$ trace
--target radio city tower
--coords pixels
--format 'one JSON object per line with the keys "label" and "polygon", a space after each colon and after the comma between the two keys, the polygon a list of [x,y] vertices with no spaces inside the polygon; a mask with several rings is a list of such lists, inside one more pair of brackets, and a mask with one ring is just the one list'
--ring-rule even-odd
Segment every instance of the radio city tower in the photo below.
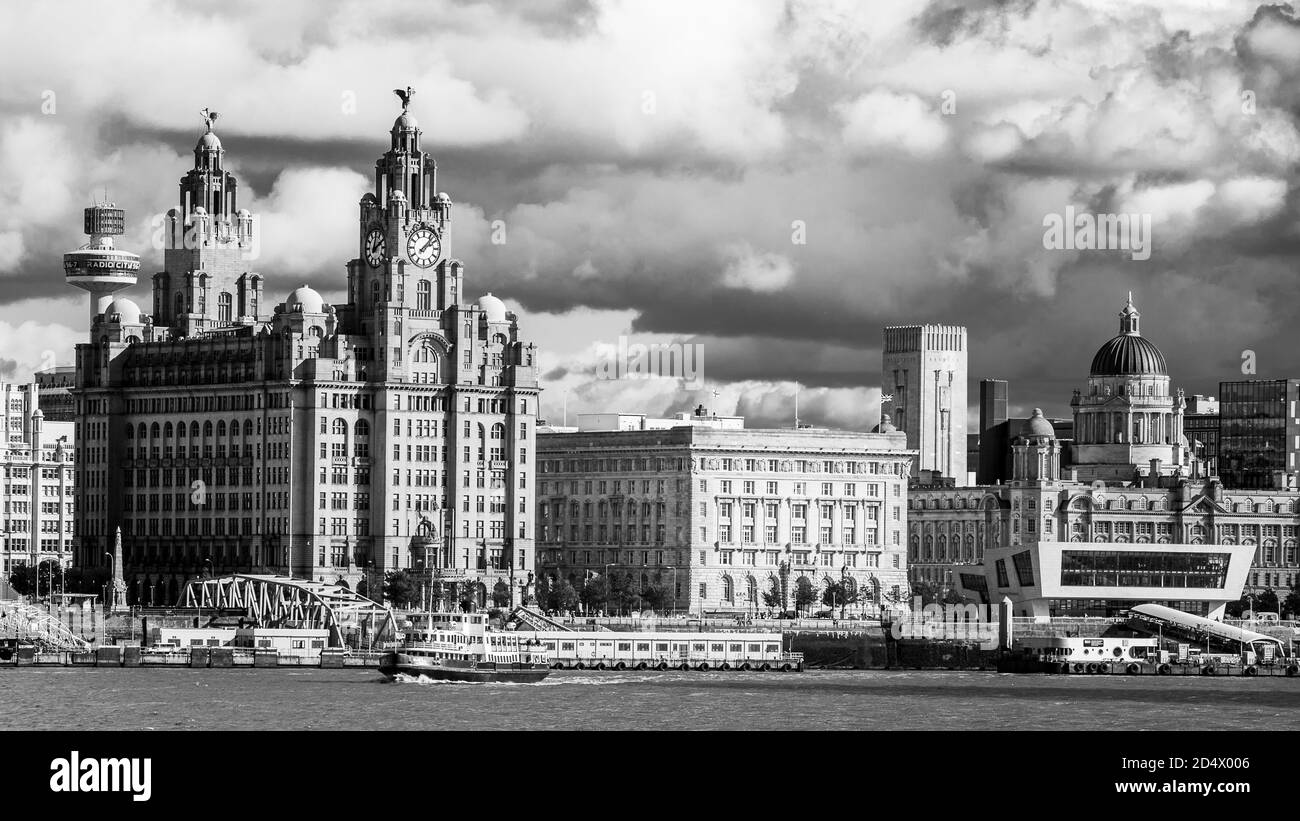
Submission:
{"label": "radio city tower", "polygon": [[94,325],[95,317],[104,312],[116,292],[136,284],[141,262],[136,254],[114,248],[112,237],[124,234],[124,210],[114,207],[113,202],[93,206],[84,210],[84,231],[90,238],[90,242],[73,251],[64,254],[63,261],[67,283],[91,293],[90,310],[90,325]]}

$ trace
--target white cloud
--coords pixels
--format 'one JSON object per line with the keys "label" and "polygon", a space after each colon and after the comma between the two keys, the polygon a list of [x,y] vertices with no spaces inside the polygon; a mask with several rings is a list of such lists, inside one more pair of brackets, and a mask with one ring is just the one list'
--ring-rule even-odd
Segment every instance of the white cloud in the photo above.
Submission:
{"label": "white cloud", "polygon": [[882,151],[895,151],[920,157],[930,156],[942,150],[948,141],[948,130],[938,110],[938,101],[925,101],[915,95],[895,92],[885,89],[876,89],[839,108],[844,121],[842,136],[847,148],[859,154],[869,154]]}
{"label": "white cloud", "polygon": [[723,284],[728,287],[761,292],[772,292],[782,290],[793,281],[795,272],[793,264],[789,258],[773,252],[757,252],[746,243],[731,246],[726,251],[728,259],[723,272]]}
{"label": "white cloud", "polygon": [[260,217],[261,257],[249,264],[271,277],[272,287],[282,287],[286,293],[297,285],[289,282],[291,278],[324,277],[331,281],[345,280],[344,265],[358,253],[357,203],[368,187],[368,180],[356,173],[347,169],[312,167],[288,169],[278,177],[269,195],[262,199],[254,199],[243,206]]}

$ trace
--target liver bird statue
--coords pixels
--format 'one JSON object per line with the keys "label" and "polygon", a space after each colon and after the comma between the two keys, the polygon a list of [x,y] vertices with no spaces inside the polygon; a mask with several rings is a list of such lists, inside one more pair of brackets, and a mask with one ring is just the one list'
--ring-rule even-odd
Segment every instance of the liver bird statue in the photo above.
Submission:
{"label": "liver bird statue", "polygon": [[215,111],[211,111],[205,107],[200,113],[204,120],[208,132],[212,132],[213,125],[219,117],[219,113]]}
{"label": "liver bird statue", "polygon": [[405,90],[399,89],[393,89],[394,93],[400,98],[402,102],[403,112],[406,112],[415,93],[415,90],[409,86]]}

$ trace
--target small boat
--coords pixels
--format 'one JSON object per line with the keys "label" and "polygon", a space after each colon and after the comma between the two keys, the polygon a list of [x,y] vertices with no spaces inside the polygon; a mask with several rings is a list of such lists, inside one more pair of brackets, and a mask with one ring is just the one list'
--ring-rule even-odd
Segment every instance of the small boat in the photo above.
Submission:
{"label": "small boat", "polygon": [[379,667],[380,672],[391,678],[403,675],[441,681],[481,683],[500,682],[535,683],[545,678],[550,672],[547,648],[539,642],[504,631],[488,630],[485,613],[440,613],[415,614],[425,625],[413,624],[402,644],[382,658]]}

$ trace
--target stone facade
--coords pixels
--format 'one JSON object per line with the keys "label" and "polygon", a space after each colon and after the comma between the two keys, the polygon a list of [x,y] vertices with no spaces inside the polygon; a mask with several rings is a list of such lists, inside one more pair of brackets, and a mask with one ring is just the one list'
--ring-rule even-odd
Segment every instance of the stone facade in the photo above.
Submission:
{"label": "stone facade", "polygon": [[1254,545],[1256,555],[1244,588],[1248,594],[1270,588],[1284,595],[1300,578],[1300,564],[1297,560],[1297,533],[1300,526],[1300,493],[1293,491],[1230,491],[1215,479],[1194,482],[1182,480],[1172,486],[1100,488],[1078,481],[1017,482],[984,487],[931,489],[915,487],[909,491],[909,562],[914,582],[926,581],[949,589],[956,586],[962,574],[983,575],[984,552],[989,549],[1047,542],[1128,543],[1182,546],[1191,545]]}
{"label": "stone facade", "polygon": [[882,411],[899,431],[906,434],[907,447],[918,451],[918,457],[912,468],[912,476],[919,476],[923,470],[954,479],[958,485],[967,483],[967,373],[968,339],[965,327],[940,325],[891,326],[884,329],[881,387],[888,399],[882,398]]}
{"label": "stone facade", "polygon": [[74,538],[74,475],[73,423],[46,421],[39,405],[39,388],[35,383],[26,385],[0,384],[0,398],[7,435],[1,460],[4,476],[0,499],[4,511],[3,532],[0,541],[0,571],[6,576],[20,566],[55,560],[67,568],[71,563]]}
{"label": "stone facade", "polygon": [[386,570],[413,569],[424,583],[454,585],[449,595],[521,602],[528,594],[534,565],[532,472],[538,389],[534,346],[521,339],[516,319],[494,295],[466,300],[463,264],[450,256],[451,199],[436,189],[436,163],[420,146],[421,129],[405,109],[391,129],[391,149],[376,162],[376,188],[359,202],[358,257],[347,263],[347,304],[329,305],[309,286],[295,289],[267,315],[262,302],[262,275],[251,268],[259,240],[257,217],[237,207],[235,181],[224,166],[224,148],[210,129],[195,148],[195,166],[181,181],[180,207],[170,211],[164,271],[154,276],[154,316],[119,295],[94,321],[89,344],[78,345],[76,395],[79,463],[78,561],[100,565],[117,527],[122,527],[129,602],[173,602],[184,582],[202,573],[273,572],[330,583],[375,584]]}
{"label": "stone facade", "polygon": [[907,450],[904,435],[811,430],[737,430],[688,424],[664,430],[556,433],[539,436],[539,573],[550,585],[567,579],[578,589],[589,576],[630,573],[634,586],[663,585],[668,592],[662,607],[671,611],[766,612],[763,596],[776,583],[788,609],[794,609],[794,592],[802,577],[817,591],[816,610],[827,581],[845,579],[861,592],[863,605],[907,597],[904,533],[906,527],[905,488],[913,452]]}

